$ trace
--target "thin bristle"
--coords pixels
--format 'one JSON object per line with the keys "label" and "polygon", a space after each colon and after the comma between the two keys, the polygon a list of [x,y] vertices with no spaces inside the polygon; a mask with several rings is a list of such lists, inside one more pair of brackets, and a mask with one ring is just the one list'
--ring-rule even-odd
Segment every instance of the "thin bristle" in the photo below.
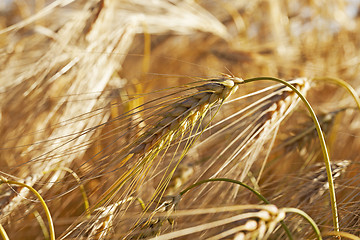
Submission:
{"label": "thin bristle", "polygon": [[[145,133],[143,137],[145,140],[135,141],[135,146],[129,153],[142,154],[151,150],[155,151],[159,148],[161,149],[165,144],[170,142],[180,135],[184,134],[188,129],[192,129],[199,119],[202,119],[211,108],[216,104],[224,102],[232,93],[236,91],[237,86],[232,78],[226,79],[212,79],[211,82],[197,87],[198,93],[172,104],[171,108],[165,113],[160,113],[160,117],[159,121],[155,127],[151,129],[151,133]],[[235,79],[236,83],[241,82],[239,79]]]}
{"label": "thin bristle", "polygon": [[[0,236],[11,239],[148,239],[152,238],[235,239],[311,239],[322,235],[359,234],[360,225],[359,214],[359,112],[359,15],[360,4],[356,1],[333,0],[326,4],[315,1],[207,1],[131,0],[35,0],[29,1],[5,0],[0,3]],[[310,221],[301,211],[305,211],[315,222]],[[317,224],[321,231],[314,234]],[[271,209],[269,202],[279,207]]]}

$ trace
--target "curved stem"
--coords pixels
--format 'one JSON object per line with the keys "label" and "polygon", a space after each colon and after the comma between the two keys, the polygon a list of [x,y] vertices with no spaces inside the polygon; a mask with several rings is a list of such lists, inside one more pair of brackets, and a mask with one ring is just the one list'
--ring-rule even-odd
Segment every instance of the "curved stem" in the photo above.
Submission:
{"label": "curved stem", "polygon": [[37,210],[36,209],[33,213],[34,216],[37,220],[43,233],[45,240],[49,240],[49,233],[46,225],[44,221],[43,220],[43,219]]}
{"label": "curved stem", "polygon": [[345,81],[341,79],[329,77],[317,77],[312,79],[312,80],[317,81],[325,81],[333,83],[338,85],[344,88],[351,94],[355,101],[359,110],[360,110],[360,100],[359,96],[353,87]]}
{"label": "curved stem", "polygon": [[90,210],[90,206],[86,192],[84,186],[81,181],[81,180],[76,173],[71,169],[67,167],[58,167],[43,173],[51,172],[52,171],[63,170],[71,174],[75,179],[78,183],[79,184],[79,188],[81,192],[83,198],[86,215],[88,219],[91,217]]}
{"label": "curved stem", "polygon": [[237,184],[242,186],[253,192],[258,198],[267,204],[270,204],[270,202],[263,196],[257,191],[246,184],[242,182],[236,180],[225,178],[215,178],[211,179],[207,179],[199,181],[194,184],[193,184],[185,189],[179,193],[181,197],[183,195],[190,190],[196,187],[205,183],[212,182],[228,182]]}
{"label": "curved stem", "polygon": [[55,240],[55,234],[54,227],[51,215],[49,210],[45,202],[41,196],[35,189],[30,186],[20,182],[8,180],[1,178],[0,179],[0,184],[4,183],[9,184],[19,185],[20,186],[25,187],[31,191],[39,200],[42,206],[45,211],[46,216],[48,221],[50,233],[50,238],[51,240]]}
{"label": "curved stem", "polygon": [[283,209],[285,213],[291,212],[289,213],[295,213],[301,216],[306,220],[309,222],[316,234],[318,240],[322,240],[322,237],[319,229],[317,225],[313,219],[307,214],[303,211],[299,209],[295,208],[282,208],[282,211]]}
{"label": "curved stem", "polygon": [[7,235],[5,230],[1,224],[0,225],[0,234],[3,240],[9,240],[9,239],[8,235]]}
{"label": "curved stem", "polygon": [[272,77],[258,77],[256,78],[244,79],[244,83],[254,82],[264,80],[268,80],[278,82],[283,84],[292,89],[300,98],[304,102],[315,124],[316,128],[319,138],[320,142],[325,163],[327,175],[329,186],[330,199],[331,203],[333,223],[334,229],[337,233],[339,230],[339,224],[337,207],[335,191],[334,183],[332,174],[330,158],[326,144],[324,135],[319,122],[314,111],[309,103],[305,97],[301,93],[301,92],[292,85],[284,80]]}
{"label": "curved stem", "polygon": [[[237,184],[242,186],[246,188],[252,192],[261,200],[267,204],[270,204],[270,202],[260,193],[251,187],[244,183],[240,181],[235,180],[226,178],[214,178],[212,179],[208,179],[202,180],[191,185],[179,193],[180,196],[184,195],[186,193],[190,190],[196,187],[205,183],[212,182],[227,182]],[[292,240],[293,238],[291,233],[287,226],[282,219],[280,222],[289,239]]]}

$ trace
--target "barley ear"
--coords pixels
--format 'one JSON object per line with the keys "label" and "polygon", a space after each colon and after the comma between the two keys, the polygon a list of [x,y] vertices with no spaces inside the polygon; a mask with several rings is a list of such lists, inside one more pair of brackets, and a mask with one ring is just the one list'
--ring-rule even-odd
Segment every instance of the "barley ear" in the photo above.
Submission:
{"label": "barley ear", "polygon": [[166,144],[171,142],[188,130],[193,128],[199,119],[203,118],[210,109],[217,104],[221,104],[233,94],[237,89],[239,84],[244,82],[241,78],[233,77],[226,75],[218,79],[211,79],[206,83],[196,87],[197,92],[173,104],[172,105],[169,112],[160,113],[161,118],[156,126],[152,129],[146,132],[138,139],[134,143],[131,147],[130,154],[137,154],[142,156],[146,156],[152,151],[157,151],[162,149]]}
{"label": "barley ear", "polygon": [[270,77],[259,77],[257,78],[244,79],[244,83],[257,82],[255,81],[268,80],[278,82],[283,84],[292,89],[300,98],[304,102],[315,124],[316,128],[319,138],[320,142],[325,163],[329,187],[330,198],[332,211],[333,223],[334,230],[338,232],[339,230],[339,223],[337,206],[336,199],[334,183],[332,174],[331,165],[330,159],[324,135],[321,128],[320,124],[314,111],[309,103],[305,97],[301,93],[301,92],[289,83],[281,79]]}

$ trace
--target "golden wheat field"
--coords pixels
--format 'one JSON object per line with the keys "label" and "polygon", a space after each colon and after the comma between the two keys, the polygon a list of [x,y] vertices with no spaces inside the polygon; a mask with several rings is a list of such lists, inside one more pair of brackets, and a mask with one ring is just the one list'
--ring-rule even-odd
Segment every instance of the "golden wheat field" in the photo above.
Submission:
{"label": "golden wheat field", "polygon": [[360,2],[355,0],[235,0],[0,0],[0,236],[4,239],[294,239],[360,239],[360,101],[358,95],[360,88]]}

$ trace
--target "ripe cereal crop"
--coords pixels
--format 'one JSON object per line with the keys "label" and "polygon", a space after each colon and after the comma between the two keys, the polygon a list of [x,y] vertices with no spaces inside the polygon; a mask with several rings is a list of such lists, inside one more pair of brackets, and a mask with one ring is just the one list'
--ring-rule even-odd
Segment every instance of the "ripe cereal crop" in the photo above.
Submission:
{"label": "ripe cereal crop", "polygon": [[360,239],[358,179],[360,135],[359,114],[360,3],[356,1],[335,0],[324,3],[313,1],[211,1],[45,0],[18,1],[8,0],[0,4],[0,234],[3,239],[332,239]]}

